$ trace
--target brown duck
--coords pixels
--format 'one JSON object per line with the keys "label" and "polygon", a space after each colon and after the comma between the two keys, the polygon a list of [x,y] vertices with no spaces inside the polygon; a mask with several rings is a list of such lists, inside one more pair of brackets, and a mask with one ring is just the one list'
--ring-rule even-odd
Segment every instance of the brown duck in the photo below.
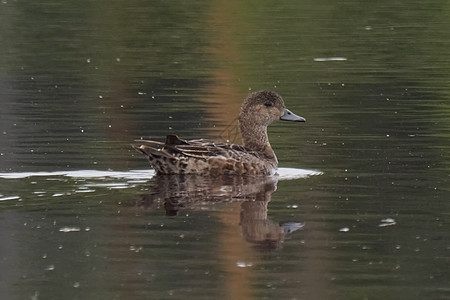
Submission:
{"label": "brown duck", "polygon": [[148,140],[137,140],[144,145],[133,147],[147,156],[157,174],[191,174],[207,176],[228,175],[275,175],[278,165],[278,160],[269,142],[267,131],[267,126],[276,120],[281,120],[301,122],[305,122],[304,118],[296,115],[287,109],[281,96],[275,92],[267,91],[258,91],[250,94],[242,104],[238,120],[244,146],[201,139],[185,141],[174,135],[168,135],[164,143]]}

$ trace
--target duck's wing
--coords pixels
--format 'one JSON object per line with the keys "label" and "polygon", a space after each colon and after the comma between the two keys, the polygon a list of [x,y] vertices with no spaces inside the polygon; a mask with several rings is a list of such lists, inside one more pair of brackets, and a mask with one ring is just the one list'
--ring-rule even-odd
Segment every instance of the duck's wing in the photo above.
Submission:
{"label": "duck's wing", "polygon": [[167,147],[167,152],[172,150],[174,155],[179,154],[184,156],[198,159],[207,160],[213,157],[220,157],[224,159],[230,159],[234,160],[239,161],[245,160],[249,158],[260,158],[259,153],[245,147],[226,143],[222,143],[210,140],[202,139],[198,140],[194,140],[188,141],[188,145],[177,145],[175,149]]}
{"label": "duck's wing", "polygon": [[243,146],[225,143],[216,142],[212,140],[204,139],[189,140],[189,141],[181,139],[174,135],[167,135],[165,143],[151,140],[136,140],[136,142],[140,142],[143,144],[138,148],[150,148],[156,151],[160,154],[164,153],[174,157],[185,157],[206,160],[212,157],[220,156],[233,159],[241,160],[242,156],[246,156],[249,155],[255,158],[260,158],[259,153]]}

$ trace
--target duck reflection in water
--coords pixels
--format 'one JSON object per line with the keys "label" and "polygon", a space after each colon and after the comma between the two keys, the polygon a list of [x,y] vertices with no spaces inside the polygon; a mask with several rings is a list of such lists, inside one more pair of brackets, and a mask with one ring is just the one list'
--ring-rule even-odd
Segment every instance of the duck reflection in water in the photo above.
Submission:
{"label": "duck reflection in water", "polygon": [[268,207],[272,194],[276,191],[278,180],[276,176],[267,177],[257,176],[232,176],[208,177],[192,175],[155,175],[150,182],[153,193],[141,196],[139,206],[151,210],[163,205],[168,216],[176,216],[180,210],[187,209],[191,210],[202,209],[206,206],[214,203],[241,202],[239,220],[239,225],[244,239],[258,249],[263,251],[279,249],[287,234],[291,233],[303,227],[304,223],[294,222],[280,223],[267,219]]}

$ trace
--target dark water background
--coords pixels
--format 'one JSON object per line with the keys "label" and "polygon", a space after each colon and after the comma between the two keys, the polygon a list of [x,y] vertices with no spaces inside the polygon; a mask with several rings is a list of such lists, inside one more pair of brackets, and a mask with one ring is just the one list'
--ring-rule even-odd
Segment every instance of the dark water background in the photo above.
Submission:
{"label": "dark water background", "polygon": [[[450,58],[450,2],[443,1],[174,1],[23,1],[1,0],[0,8],[0,299],[450,299]],[[163,180],[135,175],[131,170],[149,170],[147,162],[129,146],[137,138],[163,139],[168,132],[187,138],[210,137],[224,140],[235,137],[233,120],[246,93],[262,89],[276,90],[283,96],[289,109],[307,119],[306,125],[275,123],[268,131],[281,166],[321,171],[321,175],[275,182],[193,179],[182,181],[174,177]],[[80,170],[123,172],[124,176],[93,176],[93,171],[74,176],[61,175]],[[38,172],[61,172],[38,176]]]}

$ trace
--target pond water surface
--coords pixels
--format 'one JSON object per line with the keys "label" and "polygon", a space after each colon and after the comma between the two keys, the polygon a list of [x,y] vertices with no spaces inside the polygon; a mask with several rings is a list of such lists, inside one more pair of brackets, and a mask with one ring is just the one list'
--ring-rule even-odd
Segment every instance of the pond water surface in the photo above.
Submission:
{"label": "pond water surface", "polygon": [[[450,59],[450,5],[444,1],[313,1],[85,1],[1,1],[0,7],[0,299],[450,299]],[[271,178],[215,178],[155,176],[146,160],[130,146],[137,138],[164,140],[166,134],[175,134],[187,139],[203,137],[239,142],[235,119],[241,103],[249,92],[263,89],[274,90],[282,95],[289,110],[308,119],[305,124],[274,123],[269,129],[270,140],[280,162],[279,176]]]}

